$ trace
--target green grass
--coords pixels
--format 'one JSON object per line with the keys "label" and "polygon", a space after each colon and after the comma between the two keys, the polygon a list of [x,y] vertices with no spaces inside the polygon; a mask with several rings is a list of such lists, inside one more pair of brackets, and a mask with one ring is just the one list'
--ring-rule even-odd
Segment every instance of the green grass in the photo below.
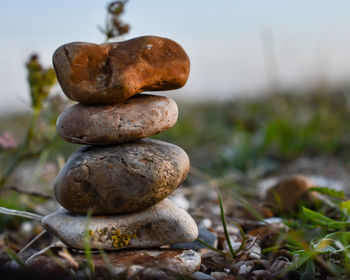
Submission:
{"label": "green grass", "polygon": [[178,123],[171,129],[157,136],[157,138],[172,142],[184,148],[190,155],[193,165],[213,174],[223,173],[232,168],[244,171],[260,168],[271,169],[278,167],[280,163],[292,160],[301,156],[332,155],[348,161],[350,153],[349,145],[350,137],[350,119],[348,99],[350,95],[350,91],[343,89],[342,91],[334,89],[326,92],[319,90],[309,91],[297,94],[286,94],[263,96],[249,100],[245,99],[240,99],[223,103],[179,104],[180,112]]}
{"label": "green grass", "polygon": [[286,248],[291,255],[294,256],[294,262],[285,272],[293,270],[299,272],[301,277],[307,277],[309,274],[310,279],[315,279],[318,272],[318,279],[323,279],[322,276],[331,275],[335,277],[342,277],[350,275],[350,271],[348,267],[350,257],[349,253],[350,231],[349,233],[350,223],[350,218],[347,206],[349,199],[327,188],[316,188],[313,190],[328,196],[332,202],[332,206],[326,205],[320,205],[313,210],[306,208],[301,205],[300,209],[294,213],[295,218],[288,218],[284,221],[290,228],[289,232],[280,235],[280,248]]}

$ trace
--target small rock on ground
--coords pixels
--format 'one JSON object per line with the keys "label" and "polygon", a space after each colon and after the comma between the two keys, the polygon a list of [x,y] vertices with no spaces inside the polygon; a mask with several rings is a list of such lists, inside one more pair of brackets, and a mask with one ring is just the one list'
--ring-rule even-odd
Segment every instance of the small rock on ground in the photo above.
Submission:
{"label": "small rock on ground", "polygon": [[[181,275],[193,273],[199,270],[201,259],[199,254],[191,250],[146,249],[140,250],[126,250],[115,252],[107,252],[106,255],[109,263],[106,263],[101,254],[92,254],[92,262],[95,268],[96,276],[112,276],[116,277],[125,273],[127,279],[138,275],[150,277],[162,277],[173,274]],[[50,276],[67,275],[67,271],[72,270],[75,274],[86,265],[86,259],[84,255],[71,252],[64,254],[69,254],[72,258],[60,257],[65,249],[61,247],[55,247],[43,250],[29,258],[26,262],[28,269],[41,275]],[[49,257],[48,253],[49,249],[51,253]],[[64,266],[66,270],[61,267],[60,264]]]}
{"label": "small rock on ground", "polygon": [[[198,238],[216,249],[218,241],[217,234],[212,232],[208,230],[202,226],[198,226]],[[182,243],[173,244],[172,243],[171,248],[175,248],[190,249],[197,251],[202,248],[207,248],[207,247],[198,241],[192,241],[194,242]]]}
{"label": "small rock on ground", "polygon": [[198,272],[200,271],[193,273],[191,276],[192,279],[199,280],[217,280],[214,277],[208,274],[206,274],[202,272]]}
{"label": "small rock on ground", "polygon": [[297,205],[303,200],[305,201],[312,202],[317,199],[317,194],[313,192],[307,192],[312,187],[316,185],[306,177],[301,175],[298,176],[295,176],[282,180],[268,190],[265,198],[263,204],[272,208],[275,210],[291,212],[296,209]]}

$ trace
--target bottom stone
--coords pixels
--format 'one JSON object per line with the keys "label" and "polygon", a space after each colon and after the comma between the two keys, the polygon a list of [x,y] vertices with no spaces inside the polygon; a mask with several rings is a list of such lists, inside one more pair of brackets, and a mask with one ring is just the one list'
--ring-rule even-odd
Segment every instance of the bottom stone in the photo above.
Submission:
{"label": "bottom stone", "polygon": [[93,216],[88,220],[86,216],[74,214],[65,210],[60,210],[47,216],[42,219],[42,223],[43,227],[53,234],[69,247],[77,249],[85,249],[85,237],[87,236],[92,249],[117,250],[125,248],[152,248],[177,243],[182,243],[194,241],[198,235],[198,229],[196,224],[190,215],[169,200],[165,199],[152,207],[143,211],[131,214],[127,214],[111,216]]}
{"label": "bottom stone", "polygon": [[[114,277],[123,275],[127,279],[134,277],[137,275],[154,278],[180,275],[192,273],[198,271],[201,263],[201,258],[199,254],[191,250],[171,249],[146,249],[138,250],[132,249],[106,253],[105,258],[100,254],[92,254],[92,262],[96,276],[110,276]],[[83,254],[69,253],[66,248],[58,247],[47,248],[29,258],[26,262],[26,265],[29,270],[40,275],[45,276],[65,277],[71,272],[76,273],[85,269],[87,265],[87,260]]]}

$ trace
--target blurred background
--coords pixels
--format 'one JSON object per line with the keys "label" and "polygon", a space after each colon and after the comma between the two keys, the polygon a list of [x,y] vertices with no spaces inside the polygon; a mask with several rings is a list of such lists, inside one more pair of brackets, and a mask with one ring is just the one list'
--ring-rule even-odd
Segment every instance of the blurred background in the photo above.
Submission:
{"label": "blurred background", "polygon": [[[178,102],[179,119],[175,127],[155,137],[181,146],[190,155],[192,169],[184,186],[201,186],[192,193],[216,196],[215,192],[203,192],[203,185],[215,185],[232,190],[243,197],[259,200],[260,189],[286,175],[301,174],[308,175],[318,185],[349,191],[350,121],[350,62],[348,58],[350,17],[350,1],[279,1],[275,0],[263,1],[195,1],[131,0],[126,3],[124,12],[118,15],[122,23],[130,26],[129,32],[117,36],[111,40],[124,40],[143,35],[156,35],[170,38],[180,43],[188,53],[191,60],[191,73],[187,85],[179,90],[158,93],[172,97]],[[55,177],[71,153],[79,147],[65,142],[57,136],[55,128],[57,117],[64,108],[72,104],[61,92],[51,65],[52,53],[62,44],[74,41],[101,43],[106,41],[106,20],[107,16],[106,7],[109,1],[75,0],[46,1],[42,0],[30,1],[1,1],[0,18],[0,85],[0,206],[38,213],[44,215],[56,209],[57,205],[52,198],[52,188]],[[12,228],[17,229],[22,220],[2,215],[0,219],[0,230]],[[191,197],[191,206],[206,207],[197,198]],[[207,209],[217,206],[217,201],[213,202]],[[24,243],[20,234],[16,243]],[[233,197],[225,196],[226,201]]]}
{"label": "blurred background", "polygon": [[[277,0],[261,1],[256,0],[242,1],[225,0],[221,1],[187,1],[183,0],[173,1],[153,0],[149,1],[129,1],[122,19],[131,26],[130,32],[117,39],[122,40],[144,35],[157,35],[171,38],[180,43],[188,53],[191,60],[191,75],[186,87],[178,91],[166,93],[174,98],[187,101],[210,100],[226,100],[241,96],[254,96],[271,91],[277,87],[299,91],[322,83],[333,86],[346,85],[350,72],[350,66],[347,55],[350,39],[348,35],[350,3],[344,0],[334,1],[301,0],[282,2]],[[79,0],[46,1],[42,0],[28,1],[2,1],[0,13],[1,35],[0,75],[1,91],[0,114],[28,109],[30,105],[24,64],[32,52],[39,53],[43,65],[50,66],[52,54],[57,47],[70,41],[83,41],[101,43],[106,39],[97,26],[103,26],[105,19],[105,7],[109,1]]]}

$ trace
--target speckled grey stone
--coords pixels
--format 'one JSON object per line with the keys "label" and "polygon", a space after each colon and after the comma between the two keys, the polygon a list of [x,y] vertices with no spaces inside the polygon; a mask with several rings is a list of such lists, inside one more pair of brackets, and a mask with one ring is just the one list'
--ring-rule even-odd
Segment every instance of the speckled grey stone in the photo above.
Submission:
{"label": "speckled grey stone", "polygon": [[96,145],[121,143],[155,135],[171,127],[176,123],[178,115],[178,111],[176,103],[171,98],[160,96],[141,94],[133,97],[121,103],[113,105],[89,105],[77,104],[68,108],[60,115],[56,126],[58,134],[67,142],[82,144],[92,144]]}
{"label": "speckled grey stone", "polygon": [[95,214],[118,214],[136,212],[150,207],[170,195],[186,178],[190,165],[188,155],[179,147],[162,141],[147,139],[117,145],[95,146],[86,146],[80,149],[71,156],[57,177],[54,186],[54,193],[57,201],[66,209],[76,213],[86,214],[89,209]]}
{"label": "speckled grey stone", "polygon": [[101,248],[107,250],[116,250],[124,248],[147,248],[158,247],[164,245],[177,243],[190,242],[196,239],[198,235],[198,230],[196,224],[190,215],[169,200],[165,199],[147,210],[132,214],[127,214],[111,216],[92,216],[87,225],[87,220],[86,216],[74,214],[63,209],[48,215],[42,219],[42,226],[57,237],[68,246],[73,248],[80,249],[84,249],[84,235],[87,231],[91,244],[91,248]]}

